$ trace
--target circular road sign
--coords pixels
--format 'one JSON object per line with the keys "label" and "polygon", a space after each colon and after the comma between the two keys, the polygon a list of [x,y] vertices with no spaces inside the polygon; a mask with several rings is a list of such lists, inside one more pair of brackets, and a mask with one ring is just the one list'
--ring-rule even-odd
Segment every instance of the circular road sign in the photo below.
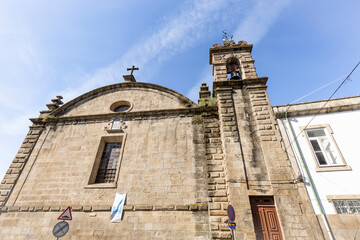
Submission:
{"label": "circular road sign", "polygon": [[62,237],[68,232],[69,228],[69,224],[67,222],[63,221],[58,223],[54,226],[53,231],[53,235],[58,238],[61,237]]}
{"label": "circular road sign", "polygon": [[230,220],[230,221],[234,222],[235,220],[235,211],[233,207],[231,206],[233,205],[228,205],[227,210],[227,214]]}
{"label": "circular road sign", "polygon": [[235,230],[236,228],[236,223],[234,222],[230,222],[232,221],[228,222],[228,225],[230,229]]}

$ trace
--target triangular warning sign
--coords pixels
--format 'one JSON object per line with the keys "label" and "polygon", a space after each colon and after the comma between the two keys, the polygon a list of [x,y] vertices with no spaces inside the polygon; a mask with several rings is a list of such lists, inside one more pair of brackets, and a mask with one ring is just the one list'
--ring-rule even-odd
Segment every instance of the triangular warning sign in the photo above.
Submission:
{"label": "triangular warning sign", "polygon": [[58,220],[72,220],[71,209],[71,207],[68,207],[58,218]]}

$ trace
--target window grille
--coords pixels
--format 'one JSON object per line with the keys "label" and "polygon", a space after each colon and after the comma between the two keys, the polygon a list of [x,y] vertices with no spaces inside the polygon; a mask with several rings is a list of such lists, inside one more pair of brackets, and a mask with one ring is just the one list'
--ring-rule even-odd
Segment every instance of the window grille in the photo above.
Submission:
{"label": "window grille", "polygon": [[121,143],[105,143],[105,144],[101,160],[96,178],[95,183],[113,183],[115,179],[118,164],[120,155]]}
{"label": "window grille", "polygon": [[332,200],[335,208],[338,214],[360,214],[360,199],[346,199],[342,200]]}

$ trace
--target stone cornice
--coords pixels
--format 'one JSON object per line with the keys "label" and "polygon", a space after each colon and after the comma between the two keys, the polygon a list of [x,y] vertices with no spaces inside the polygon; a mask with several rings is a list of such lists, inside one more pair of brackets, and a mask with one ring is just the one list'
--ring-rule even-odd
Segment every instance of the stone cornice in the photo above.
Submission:
{"label": "stone cornice", "polygon": [[218,81],[214,81],[213,84],[213,91],[215,96],[216,96],[216,92],[224,88],[235,88],[233,89],[240,88],[256,88],[261,87],[259,88],[265,87],[268,79],[267,77],[263,77],[261,78],[251,78],[240,80],[234,80]]}
{"label": "stone cornice", "polygon": [[33,118],[29,119],[35,124],[40,124],[62,122],[84,122],[90,121],[103,120],[107,121],[107,120],[115,118],[121,118],[125,120],[140,120],[154,118],[180,117],[198,115],[204,113],[204,112],[209,113],[213,112],[217,113],[217,106],[205,106],[203,107],[187,108],[158,110],[144,111],[117,113],[100,114],[86,115],[73,116],[65,117],[55,117]]}
{"label": "stone cornice", "polygon": [[[207,211],[208,207],[207,203],[200,203],[196,204],[185,204],[163,205],[124,205],[124,211]],[[13,212],[61,212],[65,210],[68,206],[7,206],[0,208],[0,213]],[[85,205],[83,206],[75,205],[71,207],[71,212],[105,212],[110,211],[112,206],[108,205]]]}
{"label": "stone cornice", "polygon": [[[360,110],[360,95],[345,97],[328,100],[330,101],[326,102],[327,100],[323,100],[307,102],[285,105],[280,105],[272,106],[276,118],[285,118],[285,113],[286,109],[288,113],[288,117],[292,117],[312,115],[319,113],[321,114],[341,112],[347,111],[351,111]],[[324,106],[325,102],[327,105]]]}

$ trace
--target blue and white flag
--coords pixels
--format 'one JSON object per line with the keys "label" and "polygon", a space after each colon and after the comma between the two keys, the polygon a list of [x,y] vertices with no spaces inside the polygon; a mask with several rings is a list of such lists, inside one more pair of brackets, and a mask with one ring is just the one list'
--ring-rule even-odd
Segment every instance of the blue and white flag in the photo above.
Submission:
{"label": "blue and white flag", "polygon": [[122,218],[123,207],[125,202],[126,197],[126,193],[116,193],[115,199],[113,204],[110,218],[110,222],[121,222]]}

